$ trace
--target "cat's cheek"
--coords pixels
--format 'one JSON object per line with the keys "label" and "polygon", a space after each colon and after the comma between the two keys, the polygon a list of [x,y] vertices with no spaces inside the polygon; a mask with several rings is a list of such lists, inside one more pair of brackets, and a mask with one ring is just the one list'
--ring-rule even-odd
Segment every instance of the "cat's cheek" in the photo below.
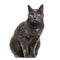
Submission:
{"label": "cat's cheek", "polygon": [[27,17],[31,20],[33,18],[30,16]]}

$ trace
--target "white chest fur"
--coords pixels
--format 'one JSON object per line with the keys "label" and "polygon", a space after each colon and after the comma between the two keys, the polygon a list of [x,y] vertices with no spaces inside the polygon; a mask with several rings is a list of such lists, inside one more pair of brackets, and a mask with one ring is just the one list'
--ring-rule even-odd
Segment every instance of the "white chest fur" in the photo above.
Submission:
{"label": "white chest fur", "polygon": [[38,27],[36,30],[36,31],[40,37],[41,34],[41,31]]}
{"label": "white chest fur", "polygon": [[36,32],[37,32],[41,29],[39,29],[37,27]]}

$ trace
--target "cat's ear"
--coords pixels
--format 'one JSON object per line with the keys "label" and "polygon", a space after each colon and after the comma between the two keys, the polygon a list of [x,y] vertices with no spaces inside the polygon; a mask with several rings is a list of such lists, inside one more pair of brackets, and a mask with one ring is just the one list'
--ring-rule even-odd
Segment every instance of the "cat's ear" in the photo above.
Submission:
{"label": "cat's ear", "polygon": [[43,12],[44,7],[42,3],[38,10],[40,13],[44,13]]}
{"label": "cat's ear", "polygon": [[34,11],[33,10],[29,4],[28,6],[28,11],[30,12]]}

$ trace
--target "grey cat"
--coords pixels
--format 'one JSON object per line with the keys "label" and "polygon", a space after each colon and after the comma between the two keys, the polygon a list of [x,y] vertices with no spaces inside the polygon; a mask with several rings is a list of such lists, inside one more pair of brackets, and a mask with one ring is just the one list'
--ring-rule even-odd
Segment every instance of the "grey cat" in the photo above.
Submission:
{"label": "grey cat", "polygon": [[16,29],[12,38],[11,39],[10,44],[10,48],[13,53],[15,57],[36,57],[38,53],[38,50],[40,46],[40,36],[43,30],[44,26],[43,17],[44,17],[43,10],[43,4],[38,8],[40,9],[32,9],[30,5],[28,5],[28,9],[29,13],[28,15],[28,19],[20,24],[19,25]]}

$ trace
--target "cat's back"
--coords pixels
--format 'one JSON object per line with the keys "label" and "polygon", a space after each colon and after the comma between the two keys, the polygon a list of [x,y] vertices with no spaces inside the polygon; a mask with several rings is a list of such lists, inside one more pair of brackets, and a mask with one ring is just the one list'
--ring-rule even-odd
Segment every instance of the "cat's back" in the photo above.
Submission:
{"label": "cat's back", "polygon": [[15,30],[14,35],[17,35],[23,33],[24,29],[25,31],[26,26],[26,22],[23,22],[19,24]]}

